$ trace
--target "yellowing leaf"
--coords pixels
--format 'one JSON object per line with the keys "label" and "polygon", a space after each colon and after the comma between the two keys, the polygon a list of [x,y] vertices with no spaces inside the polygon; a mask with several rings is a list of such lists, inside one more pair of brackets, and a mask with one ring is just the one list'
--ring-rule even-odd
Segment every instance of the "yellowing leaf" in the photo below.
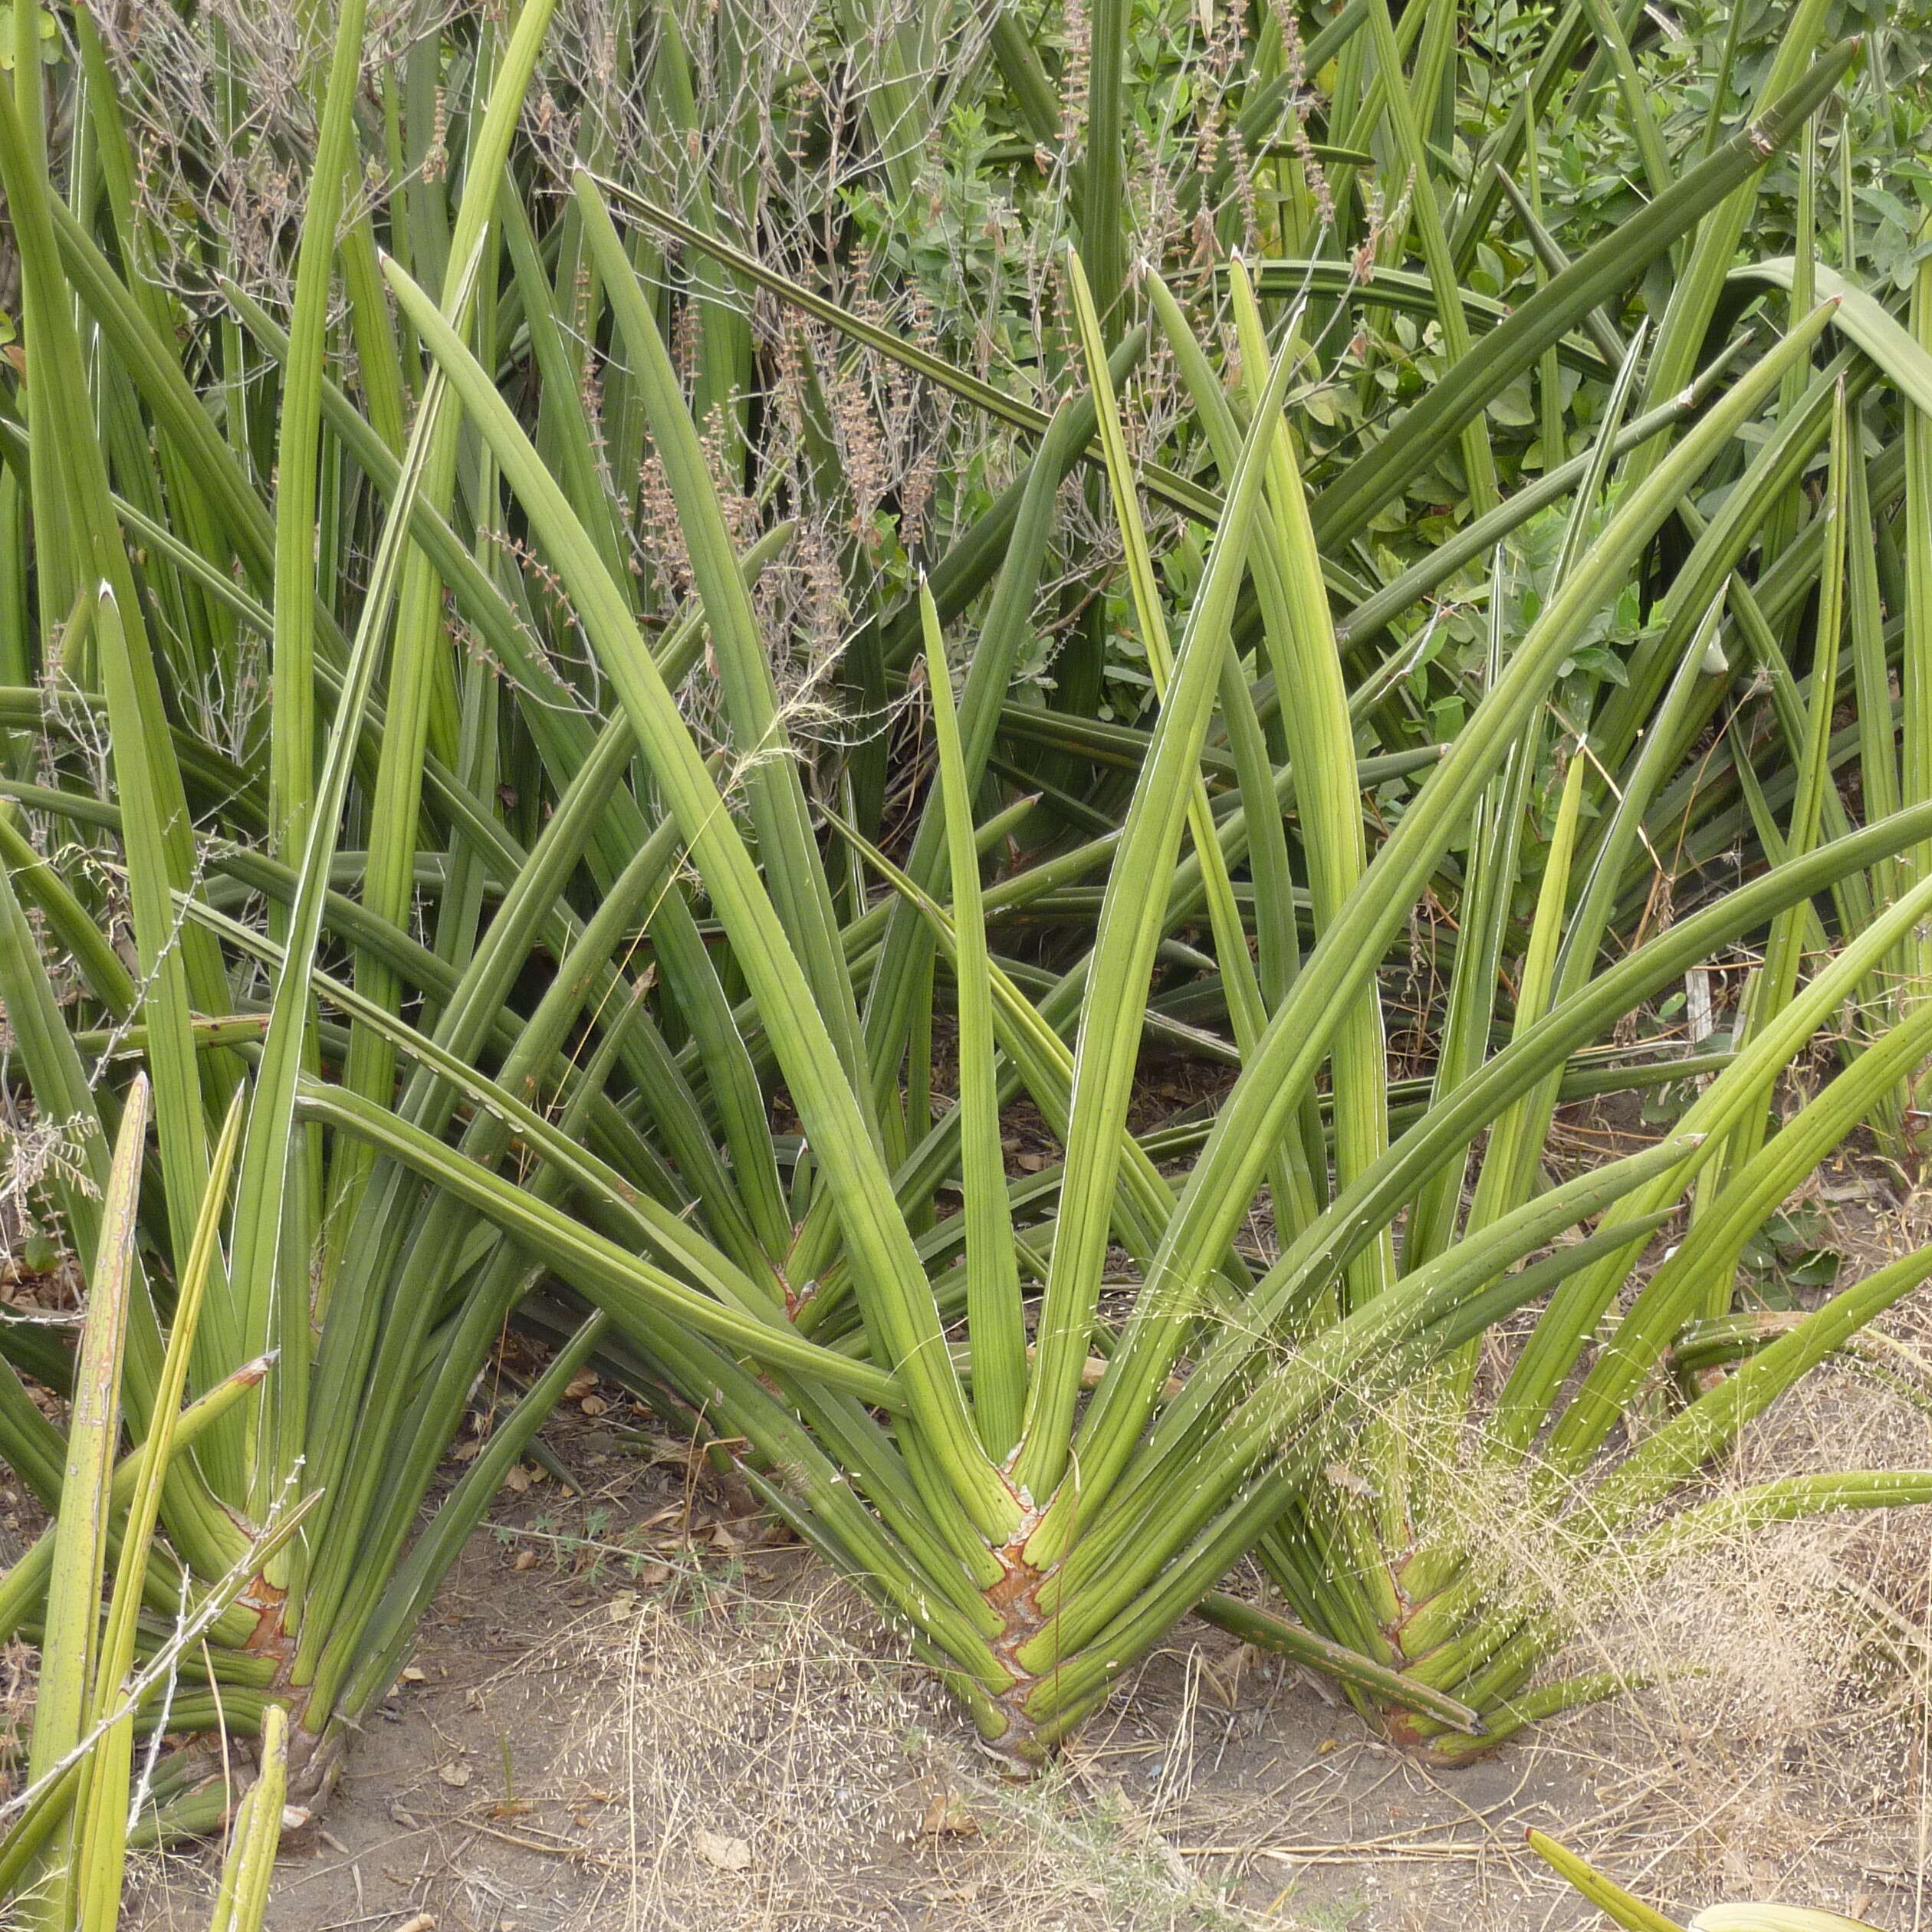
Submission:
{"label": "yellowing leaf", "polygon": [[1760,1904],[1730,1904],[1709,1907],[1691,1920],[1691,1932],[1875,1932],[1867,1922],[1822,1910],[1786,1905]]}

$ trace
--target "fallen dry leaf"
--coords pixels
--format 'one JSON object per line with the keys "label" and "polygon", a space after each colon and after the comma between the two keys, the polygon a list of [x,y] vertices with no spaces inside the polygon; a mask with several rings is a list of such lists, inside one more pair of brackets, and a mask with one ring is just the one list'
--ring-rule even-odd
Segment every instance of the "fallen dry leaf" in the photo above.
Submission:
{"label": "fallen dry leaf", "polygon": [[589,1417],[600,1416],[607,1412],[610,1405],[606,1399],[594,1393],[582,1397],[579,1405],[581,1413]]}
{"label": "fallen dry leaf", "polygon": [[935,1837],[941,1835],[976,1836],[980,1829],[978,1822],[958,1796],[948,1792],[936,1796],[928,1806],[921,1825],[925,1835]]}
{"label": "fallen dry leaf", "polygon": [[718,1871],[738,1872],[748,1869],[752,1861],[751,1849],[748,1840],[718,1833],[701,1827],[694,1832],[692,1845],[699,1858]]}

